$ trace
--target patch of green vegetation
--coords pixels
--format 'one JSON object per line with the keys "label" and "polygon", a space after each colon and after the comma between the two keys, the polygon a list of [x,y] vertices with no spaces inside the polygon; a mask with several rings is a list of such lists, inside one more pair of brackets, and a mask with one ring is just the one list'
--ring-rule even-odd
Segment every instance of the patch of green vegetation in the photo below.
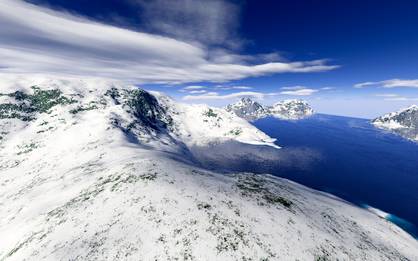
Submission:
{"label": "patch of green vegetation", "polygon": [[16,154],[18,155],[25,154],[30,152],[39,147],[38,146],[38,145],[34,143],[29,143],[31,144],[26,144],[22,146],[18,146],[19,149],[23,149]]}
{"label": "patch of green vegetation", "polygon": [[261,193],[263,190],[263,185],[264,181],[259,178],[255,176],[247,176],[249,177],[240,178],[236,186],[241,190],[244,195],[246,195],[256,193]]}
{"label": "patch of green vegetation", "polygon": [[262,197],[269,203],[274,204],[279,203],[288,208],[290,208],[292,206],[293,202],[287,199],[280,196],[277,196],[273,194],[266,194]]}
{"label": "patch of green vegetation", "polygon": [[241,128],[238,128],[231,130],[229,133],[233,135],[238,136],[242,133],[242,129]]}
{"label": "patch of green vegetation", "polygon": [[105,96],[109,96],[110,97],[114,100],[116,104],[120,104],[119,99],[121,96],[118,89],[114,88],[110,88],[112,89],[107,90],[105,94]]}
{"label": "patch of green vegetation", "polygon": [[94,109],[98,109],[97,104],[96,106],[96,102],[93,101],[91,102],[86,106],[78,106],[77,108],[70,110],[71,115],[72,114],[76,114],[80,112],[94,110]]}
{"label": "patch of green vegetation", "polygon": [[292,207],[293,203],[292,201],[276,194],[270,191],[265,185],[265,180],[257,175],[247,175],[243,177],[240,177],[236,185],[241,191],[242,195],[247,196],[257,196],[261,198],[265,202],[269,204],[280,204],[285,207],[289,209]]}
{"label": "patch of green vegetation", "polygon": [[208,117],[216,117],[219,115],[217,114],[212,110],[214,109],[209,108],[208,111],[204,112],[204,115]]}
{"label": "patch of green vegetation", "polygon": [[31,106],[35,111],[40,112],[46,112],[55,106],[59,104],[63,105],[70,104],[75,102],[75,100],[63,96],[61,91],[57,89],[45,90],[41,90],[39,87],[33,86],[34,93],[33,95],[21,94],[30,102]]}
{"label": "patch of green vegetation", "polygon": [[0,104],[0,119],[9,119],[14,118],[19,119],[25,121],[30,121],[34,119],[29,113],[31,112],[23,105],[19,105],[10,103],[5,103],[7,104]]}
{"label": "patch of green vegetation", "polygon": [[202,203],[198,203],[197,206],[199,210],[205,209],[207,210],[211,210],[212,208],[212,206],[211,205],[207,203],[201,202]]}
{"label": "patch of green vegetation", "polygon": [[249,243],[248,232],[246,232],[242,223],[235,221],[229,219],[221,216],[217,213],[212,213],[208,212],[210,227],[206,230],[217,237],[217,244],[216,248],[219,253],[229,251],[237,251],[240,245],[248,246]]}
{"label": "patch of green vegetation", "polygon": [[38,135],[39,133],[43,133],[53,129],[55,128],[51,126],[46,129],[38,131],[37,130]]}
{"label": "patch of green vegetation", "polygon": [[63,96],[61,91],[57,89],[43,90],[36,86],[32,86],[33,94],[28,94],[21,91],[17,91],[13,93],[5,94],[1,94],[11,97],[15,99],[16,103],[8,103],[0,104],[0,119],[16,118],[25,121],[30,121],[34,119],[34,113],[48,113],[51,108],[57,105],[63,105],[70,104],[75,102],[75,100]]}
{"label": "patch of green vegetation", "polygon": [[148,181],[152,181],[156,179],[157,175],[157,173],[144,173],[146,174],[136,175],[131,174],[127,175],[119,175],[114,178],[111,181],[114,183],[111,188],[111,191],[116,191],[120,185],[125,184],[132,184],[137,182],[141,180]]}

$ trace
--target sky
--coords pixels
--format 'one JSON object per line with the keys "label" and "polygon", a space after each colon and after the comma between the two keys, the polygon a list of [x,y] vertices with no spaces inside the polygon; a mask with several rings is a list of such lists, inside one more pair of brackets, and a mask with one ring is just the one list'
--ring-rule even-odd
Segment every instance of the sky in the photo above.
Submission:
{"label": "sky", "polygon": [[73,76],[78,77],[99,77],[125,81],[149,90],[161,91],[182,102],[193,103],[205,103],[215,106],[224,106],[242,97],[251,97],[267,105],[283,99],[303,99],[308,101],[317,112],[331,114],[367,118],[371,118],[418,103],[418,0],[391,1],[361,0],[355,1],[305,0],[284,1],[278,0],[97,0],[0,0],[0,74]]}

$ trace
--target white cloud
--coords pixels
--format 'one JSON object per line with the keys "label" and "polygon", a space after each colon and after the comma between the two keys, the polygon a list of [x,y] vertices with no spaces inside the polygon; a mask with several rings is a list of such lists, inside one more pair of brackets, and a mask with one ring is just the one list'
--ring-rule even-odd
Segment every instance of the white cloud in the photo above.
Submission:
{"label": "white cloud", "polygon": [[188,95],[183,97],[183,100],[187,101],[196,100],[224,100],[237,98],[242,97],[252,97],[258,99],[263,99],[266,95],[266,94],[258,92],[240,92],[229,94],[222,95],[216,92],[212,92],[202,95]]}
{"label": "white cloud", "polygon": [[204,90],[193,90],[188,92],[191,94],[200,94],[205,93],[208,91]]}
{"label": "white cloud", "polygon": [[[211,48],[201,43],[193,43],[152,34],[133,31],[99,23],[65,13],[42,8],[19,0],[1,0],[0,5],[0,73],[47,74],[62,76],[73,76],[100,77],[128,81],[136,83],[180,83],[205,81],[220,82],[277,73],[299,73],[328,71],[339,67],[324,60],[289,62],[271,62],[260,64],[251,64],[247,62],[234,60],[222,63],[216,62],[216,56],[213,56]],[[235,54],[223,51],[227,54]]]}
{"label": "white cloud", "polygon": [[399,96],[400,97],[386,98],[383,100],[390,101],[418,101],[418,98],[414,98]]}
{"label": "white cloud", "polygon": [[206,88],[205,86],[195,85],[191,85],[193,86],[187,86],[179,90],[181,92],[187,92],[193,94],[206,93],[207,91],[203,89],[207,89]]}
{"label": "white cloud", "polygon": [[213,87],[218,90],[249,90],[253,89],[253,87],[245,86],[227,86],[220,85]]}
{"label": "white cloud", "polygon": [[315,89],[305,88],[304,89],[300,89],[284,91],[283,91],[279,93],[285,95],[302,96],[308,96],[312,95],[317,92],[319,91]]}
{"label": "white cloud", "polygon": [[324,91],[330,90],[334,90],[337,88],[333,87],[323,87],[319,89],[322,90],[326,90]]}
{"label": "white cloud", "polygon": [[353,86],[356,88],[361,88],[374,85],[376,85],[380,82],[361,82],[363,83],[358,83]]}
{"label": "white cloud", "polygon": [[388,98],[398,97],[400,95],[396,94],[391,93],[387,94],[377,94],[374,96]]}
{"label": "white cloud", "polygon": [[207,88],[204,86],[200,86],[194,85],[192,86],[188,86],[183,88],[183,90],[195,90]]}
{"label": "white cloud", "polygon": [[383,97],[385,101],[417,101],[418,99],[418,98],[407,97],[397,94],[391,93],[388,93],[384,94],[376,94],[375,96],[379,97]]}
{"label": "white cloud", "polygon": [[288,86],[280,88],[280,89],[288,91],[299,91],[297,92],[282,92],[282,94],[291,95],[302,95],[300,96],[306,95],[310,95],[317,92],[322,91],[334,90],[337,88],[331,87],[323,87],[319,89],[314,89],[306,87],[306,86],[297,85],[295,86]]}
{"label": "white cloud", "polygon": [[249,90],[254,88],[247,86],[233,86],[229,88],[232,88],[230,89],[245,90]]}
{"label": "white cloud", "polygon": [[213,0],[209,1],[205,0],[155,0],[151,1],[147,0],[130,0],[137,3],[142,8],[140,17],[148,30],[168,36],[188,41],[192,41],[203,42],[210,45],[226,45],[232,47],[237,47],[241,44],[235,32],[239,24],[239,16],[240,10],[239,5],[227,0]]}
{"label": "white cloud", "polygon": [[290,86],[282,87],[279,89],[286,90],[298,90],[305,89],[308,87],[302,86],[296,85],[298,86]]}
{"label": "white cloud", "polygon": [[385,88],[396,88],[400,87],[413,88],[418,88],[418,79],[391,79],[389,80],[373,82],[367,82],[359,83],[354,85],[355,88],[361,88],[369,86],[377,86]]}

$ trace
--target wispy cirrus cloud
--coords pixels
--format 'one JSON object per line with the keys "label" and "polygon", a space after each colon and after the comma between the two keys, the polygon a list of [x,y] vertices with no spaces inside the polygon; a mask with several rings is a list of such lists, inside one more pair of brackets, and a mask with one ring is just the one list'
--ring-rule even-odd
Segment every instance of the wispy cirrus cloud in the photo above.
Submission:
{"label": "wispy cirrus cloud", "polygon": [[200,94],[205,93],[208,91],[204,90],[193,90],[188,92],[191,94]]}
{"label": "wispy cirrus cloud", "polygon": [[319,89],[325,91],[336,90],[336,88],[334,87],[323,87]]}
{"label": "wispy cirrus cloud", "polygon": [[61,76],[94,77],[100,77],[128,81],[136,83],[180,83],[208,81],[213,82],[222,82],[264,75],[280,73],[297,73],[320,72],[336,69],[339,65],[331,65],[328,60],[301,61],[289,62],[272,61],[258,64],[232,58],[225,62],[219,62],[222,55],[232,57],[241,55],[225,50],[220,54],[204,43],[184,40],[176,34],[163,36],[155,34],[134,31],[96,22],[62,12],[44,8],[18,0],[1,0],[0,5],[0,73],[37,74],[48,74]]}
{"label": "wispy cirrus cloud", "polygon": [[[320,89],[314,89],[303,86],[288,86],[279,88],[284,91],[274,92],[268,92],[244,91],[232,93],[227,93],[227,94],[216,92],[211,92],[203,93],[200,95],[185,95],[182,99],[186,101],[203,100],[229,100],[237,98],[246,97],[250,97],[262,100],[268,97],[282,96],[286,95],[287,96],[309,96],[314,94],[320,91]],[[222,87],[224,86],[214,86],[216,87]]]}
{"label": "wispy cirrus cloud", "polygon": [[286,90],[298,90],[305,89],[308,87],[297,85],[295,86],[288,86],[282,87],[279,89]]}
{"label": "wispy cirrus cloud", "polygon": [[219,90],[249,90],[253,89],[253,87],[247,86],[230,86],[218,85],[214,87],[214,89]]}
{"label": "wispy cirrus cloud", "polygon": [[193,94],[197,94],[206,93],[207,91],[205,90],[207,87],[199,85],[190,85],[192,86],[187,86],[183,88],[179,89],[180,92]]}
{"label": "wispy cirrus cloud", "polygon": [[376,94],[375,96],[379,97],[388,98],[398,97],[399,95],[400,94],[389,93],[385,93],[383,94]]}
{"label": "wispy cirrus cloud", "polygon": [[247,91],[245,92],[239,92],[228,94],[220,94],[217,92],[211,92],[201,95],[187,95],[182,98],[182,99],[186,101],[203,100],[225,100],[244,97],[250,97],[258,99],[262,99],[267,95],[271,95],[259,92],[253,92]]}
{"label": "wispy cirrus cloud", "polygon": [[418,98],[411,97],[407,97],[399,94],[391,93],[384,93],[380,94],[376,94],[375,96],[377,97],[381,97],[384,99],[382,100],[391,101],[418,101]]}
{"label": "wispy cirrus cloud", "polygon": [[377,81],[373,82],[373,81],[359,83],[354,85],[355,88],[362,88],[370,86],[380,87],[387,88],[397,88],[401,87],[410,88],[418,88],[418,79],[389,79],[391,80]]}
{"label": "wispy cirrus cloud", "polygon": [[193,85],[191,86],[187,86],[181,89],[186,90],[198,90],[207,88],[204,86],[197,85]]}
{"label": "wispy cirrus cloud", "polygon": [[225,0],[213,0],[209,1],[205,0],[151,0],[131,0],[132,4],[137,4],[140,8],[141,15],[140,15],[147,30],[151,32],[155,32],[160,34],[182,40],[203,43],[207,45],[224,45],[235,48],[240,46],[242,42],[236,32],[239,25],[240,7],[236,2]]}
{"label": "wispy cirrus cloud", "polygon": [[286,91],[282,91],[279,93],[283,95],[302,96],[310,96],[320,91],[317,89],[308,88],[304,86],[289,86],[287,87],[282,87],[281,89]]}

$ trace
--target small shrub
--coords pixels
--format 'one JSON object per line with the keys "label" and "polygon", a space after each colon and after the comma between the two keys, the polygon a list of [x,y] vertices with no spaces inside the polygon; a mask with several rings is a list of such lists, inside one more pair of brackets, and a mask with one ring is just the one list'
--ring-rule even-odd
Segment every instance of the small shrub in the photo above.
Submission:
{"label": "small shrub", "polygon": [[209,117],[215,117],[219,116],[215,113],[214,113],[213,109],[209,108],[209,110],[203,114],[206,116]]}

